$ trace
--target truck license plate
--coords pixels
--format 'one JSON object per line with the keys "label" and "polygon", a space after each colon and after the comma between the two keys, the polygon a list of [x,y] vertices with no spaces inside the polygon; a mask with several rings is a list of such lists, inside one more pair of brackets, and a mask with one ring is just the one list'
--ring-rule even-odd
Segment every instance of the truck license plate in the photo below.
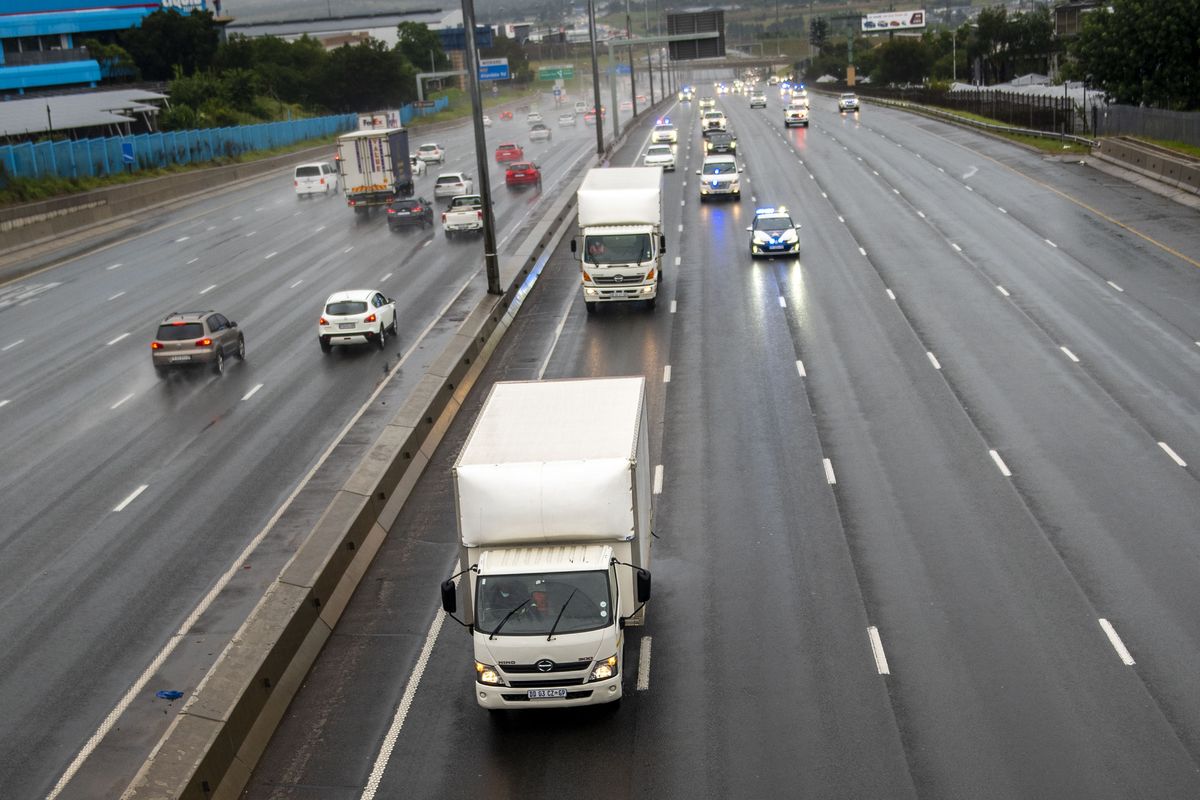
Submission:
{"label": "truck license plate", "polygon": [[552,688],[550,689],[531,689],[527,690],[527,694],[530,699],[563,698],[567,698],[567,689],[563,688]]}

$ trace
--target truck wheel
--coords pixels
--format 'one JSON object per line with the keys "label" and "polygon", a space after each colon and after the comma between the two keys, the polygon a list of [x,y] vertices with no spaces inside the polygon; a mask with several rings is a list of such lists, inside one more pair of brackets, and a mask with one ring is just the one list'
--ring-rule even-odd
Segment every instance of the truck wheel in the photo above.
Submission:
{"label": "truck wheel", "polygon": [[656,306],[657,298],[653,297],[646,300],[647,308],[653,310]]}
{"label": "truck wheel", "polygon": [[585,301],[585,307],[588,314],[594,314],[596,311],[596,303],[591,301]]}

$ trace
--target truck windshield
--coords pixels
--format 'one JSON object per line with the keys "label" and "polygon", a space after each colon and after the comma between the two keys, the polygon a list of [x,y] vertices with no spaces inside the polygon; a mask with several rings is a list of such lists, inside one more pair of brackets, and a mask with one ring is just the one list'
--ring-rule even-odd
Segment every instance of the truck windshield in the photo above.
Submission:
{"label": "truck windshield", "polygon": [[558,634],[595,630],[611,624],[613,619],[613,603],[610,595],[607,571],[594,571],[483,576],[478,580],[476,627],[480,632],[490,634],[503,623],[501,635],[548,635],[552,629]]}
{"label": "truck windshield", "polygon": [[585,238],[584,258],[587,263],[597,264],[635,263],[649,261],[653,256],[651,236],[647,233],[621,234],[590,235]]}

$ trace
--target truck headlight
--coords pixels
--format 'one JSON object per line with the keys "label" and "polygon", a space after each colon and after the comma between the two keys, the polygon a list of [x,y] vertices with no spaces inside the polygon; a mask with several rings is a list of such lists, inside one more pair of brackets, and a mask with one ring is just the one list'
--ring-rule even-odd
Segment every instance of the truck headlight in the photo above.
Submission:
{"label": "truck headlight", "polygon": [[502,681],[495,667],[476,661],[475,666],[477,674],[477,681],[482,684],[489,685],[501,685]]}
{"label": "truck headlight", "polygon": [[589,681],[597,681],[609,679],[617,675],[618,669],[618,656],[614,654],[606,659],[599,661],[593,669],[589,677]]}

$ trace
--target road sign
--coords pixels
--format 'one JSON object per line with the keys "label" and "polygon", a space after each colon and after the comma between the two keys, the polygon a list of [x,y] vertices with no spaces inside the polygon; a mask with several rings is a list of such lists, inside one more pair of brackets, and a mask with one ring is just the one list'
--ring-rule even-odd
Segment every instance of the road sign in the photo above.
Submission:
{"label": "road sign", "polygon": [[552,66],[540,67],[538,71],[538,80],[574,79],[574,65],[554,65]]}
{"label": "road sign", "polygon": [[135,163],[134,150],[134,146],[132,142],[121,142],[122,160],[125,165],[131,165]]}
{"label": "road sign", "polygon": [[506,80],[510,78],[508,58],[496,58],[494,59],[480,59],[479,64],[479,79],[482,81],[497,80]]}
{"label": "road sign", "polygon": [[[615,66],[615,74],[620,75],[630,75],[630,68],[628,64],[623,63],[619,63]],[[610,67],[608,70],[609,74],[614,74],[614,68]]]}
{"label": "road sign", "polygon": [[555,87],[553,90],[553,94],[556,98],[561,96],[563,90],[559,87]]}

